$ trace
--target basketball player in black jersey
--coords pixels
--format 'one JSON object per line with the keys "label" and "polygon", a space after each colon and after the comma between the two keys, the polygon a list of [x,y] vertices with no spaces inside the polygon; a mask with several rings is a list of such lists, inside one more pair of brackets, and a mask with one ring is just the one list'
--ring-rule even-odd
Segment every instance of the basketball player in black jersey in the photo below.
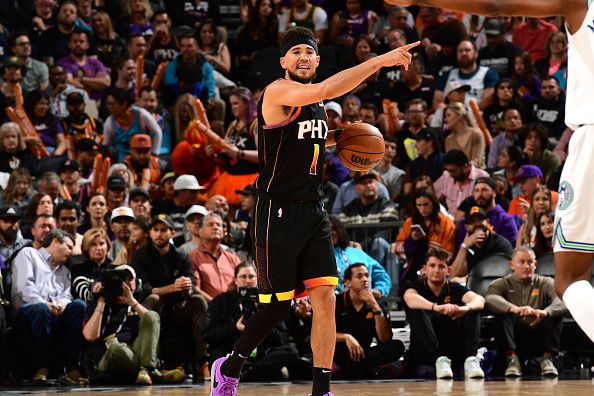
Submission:
{"label": "basketball player in black jersey", "polygon": [[336,338],[335,323],[335,289],[338,279],[327,215],[322,202],[321,178],[325,146],[334,145],[338,131],[328,131],[327,119],[322,100],[341,96],[349,92],[380,68],[402,65],[407,69],[412,57],[407,51],[420,43],[409,44],[344,71],[318,84],[311,84],[320,60],[314,33],[306,28],[298,27],[288,31],[282,39],[280,63],[286,72],[285,77],[270,84],[262,94],[258,107],[258,133],[259,175],[256,181],[256,205],[251,229],[254,255],[258,272],[259,301],[264,305],[247,323],[231,355],[215,361],[212,368],[211,396],[235,395],[241,368],[245,361],[276,324],[285,318],[291,306],[291,300],[304,292],[308,292],[313,311],[311,342],[314,359],[312,396],[330,396],[330,374]]}

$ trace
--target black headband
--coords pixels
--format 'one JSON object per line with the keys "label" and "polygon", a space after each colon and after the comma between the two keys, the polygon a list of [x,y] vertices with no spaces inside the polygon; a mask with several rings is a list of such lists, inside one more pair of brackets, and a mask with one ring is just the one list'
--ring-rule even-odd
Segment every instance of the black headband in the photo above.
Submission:
{"label": "black headband", "polygon": [[293,47],[297,45],[303,44],[311,46],[315,51],[317,55],[318,51],[318,47],[315,40],[311,38],[302,36],[296,36],[291,39],[284,42],[281,48],[281,56],[285,56],[288,51]]}

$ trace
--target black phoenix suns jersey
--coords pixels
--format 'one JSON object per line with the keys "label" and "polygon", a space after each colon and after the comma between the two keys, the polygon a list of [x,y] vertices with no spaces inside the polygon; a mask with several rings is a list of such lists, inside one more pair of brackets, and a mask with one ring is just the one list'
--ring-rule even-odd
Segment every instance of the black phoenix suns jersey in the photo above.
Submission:
{"label": "black phoenix suns jersey", "polygon": [[321,184],[321,179],[326,139],[328,131],[326,113],[322,102],[295,108],[287,121],[274,125],[265,125],[262,113],[262,106],[263,94],[258,104],[258,141],[259,175],[255,183],[257,189],[268,193],[277,198],[298,202],[316,201],[322,199],[323,195]]}

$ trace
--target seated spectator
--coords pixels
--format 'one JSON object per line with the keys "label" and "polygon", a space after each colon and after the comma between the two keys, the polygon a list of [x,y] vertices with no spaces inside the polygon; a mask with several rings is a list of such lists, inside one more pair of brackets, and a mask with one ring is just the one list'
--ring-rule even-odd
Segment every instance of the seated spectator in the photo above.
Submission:
{"label": "seated spectator", "polygon": [[180,233],[183,230],[185,214],[192,205],[197,204],[197,194],[205,188],[200,185],[195,177],[191,175],[180,175],[175,181],[173,186],[174,190],[174,199],[166,199],[155,203],[153,210],[153,213],[159,214],[161,213],[169,215],[173,219],[175,231]]}
{"label": "seated spectator", "polygon": [[84,103],[88,102],[90,98],[87,92],[83,89],[76,88],[75,86],[67,82],[66,72],[63,66],[59,64],[54,64],[49,67],[50,99],[50,105],[51,113],[56,117],[60,119],[65,119],[69,114],[67,102],[67,98],[71,93],[76,92],[80,94],[83,98]]}
{"label": "seated spectator", "polygon": [[114,67],[114,61],[124,54],[125,46],[125,40],[115,32],[111,18],[108,13],[101,11],[95,11],[91,19],[92,33],[97,49],[97,55],[98,59],[109,71]]}
{"label": "seated spectator", "polygon": [[36,89],[27,95],[24,105],[25,110],[38,134],[42,144],[44,145],[49,153],[54,156],[61,156],[66,153],[68,146],[62,126],[50,111],[50,107],[49,96],[45,93]]}
{"label": "seated spectator", "polygon": [[512,75],[512,79],[515,87],[520,98],[524,103],[530,104],[540,97],[540,80],[534,66],[530,53],[524,52],[514,57],[514,71]]}
{"label": "seated spectator", "polygon": [[522,166],[526,164],[526,157],[521,148],[514,145],[509,145],[500,154],[496,165],[501,169],[493,173],[496,175],[500,175],[504,177],[508,184],[508,190],[506,194],[507,198],[512,199],[520,195],[521,191],[520,185],[516,182],[514,180]]}
{"label": "seated spectator", "polygon": [[494,89],[493,102],[483,111],[483,120],[493,136],[498,136],[505,131],[504,122],[504,113],[510,108],[516,108],[522,115],[523,111],[523,105],[514,87],[513,81],[509,78],[501,78],[496,84]]}
{"label": "seated spectator", "polygon": [[486,291],[486,304],[490,311],[494,313],[496,318],[495,339],[497,345],[498,353],[507,358],[506,377],[518,377],[522,376],[521,362],[534,357],[542,357],[540,364],[540,375],[545,376],[558,376],[558,372],[552,360],[559,352],[563,318],[566,309],[561,299],[556,296],[553,279],[535,273],[537,263],[534,252],[529,247],[519,247],[514,250],[510,264],[512,273],[491,283]]}
{"label": "seated spectator", "polygon": [[451,133],[445,138],[445,152],[455,149],[460,150],[466,154],[470,161],[470,163],[479,168],[485,168],[485,141],[482,133],[472,122],[469,117],[467,107],[462,103],[458,102],[454,102],[449,104],[445,112],[446,124]]}
{"label": "seated spectator", "polygon": [[398,140],[396,159],[396,165],[402,169],[406,168],[410,162],[417,158],[415,136],[423,129],[427,127],[428,107],[426,102],[420,99],[414,99],[406,104],[405,121],[400,130],[396,136]]}
{"label": "seated spectator", "polygon": [[[143,58],[147,49],[147,39],[140,33],[133,33],[128,36],[124,36],[127,38],[126,47],[126,54],[129,58],[137,60],[142,54]],[[153,61],[145,57],[144,60],[144,73],[148,79],[152,79],[156,72],[157,68],[157,64]]]}
{"label": "seated spectator", "polygon": [[257,0],[254,6],[249,8],[248,22],[237,31],[237,53],[239,58],[240,64],[251,61],[256,52],[260,49],[278,45],[279,23],[279,17],[275,9],[275,2],[271,0]]}
{"label": "seated spectator", "polygon": [[124,56],[117,59],[114,64],[115,74],[116,78],[111,87],[120,88],[124,89],[129,91],[130,95],[134,95],[135,93],[137,65],[137,60],[127,56]]}
{"label": "seated spectator", "polygon": [[220,89],[225,88],[233,88],[237,86],[233,81],[226,77],[231,74],[231,57],[229,49],[224,41],[218,40],[217,35],[218,30],[216,25],[212,19],[207,19],[199,25],[197,32],[197,43],[200,51],[206,59],[206,61],[212,65],[214,69],[213,73],[215,81],[215,86]]}
{"label": "seated spectator", "polygon": [[[415,56],[409,66],[408,70],[394,68],[395,70],[386,69],[385,77],[389,79],[392,75],[391,73],[398,75],[397,79],[393,83],[389,98],[398,104],[398,109],[403,112],[408,108],[407,104],[414,100],[421,100],[425,103],[433,103],[435,87],[435,81],[429,76],[425,74],[425,63],[421,56]],[[407,42],[399,41],[396,42],[390,41],[390,49],[395,49],[399,46],[403,46]],[[387,39],[391,39],[394,33],[390,32]]]}
{"label": "seated spectator", "polygon": [[[518,216],[524,221],[530,206],[532,197],[537,188],[544,183],[542,171],[536,165],[523,165],[518,172],[513,180],[520,184],[521,193],[510,202],[510,206],[508,212],[509,214]],[[558,193],[554,191],[551,191],[551,196],[554,208],[556,207],[558,198]]]}
{"label": "seated spectator", "polygon": [[[375,42],[364,35],[355,38],[351,46],[350,46],[352,50],[350,55],[351,61],[349,65],[350,67],[355,66],[362,63],[367,60],[369,55],[377,52],[376,46]],[[357,92],[351,92],[360,97]]]}
{"label": "seated spectator", "polygon": [[110,213],[115,210],[115,209],[124,205],[128,187],[125,180],[121,175],[114,174],[108,178],[107,182],[106,191],[105,195],[107,203],[107,211]]}
{"label": "seated spectator", "polygon": [[342,115],[343,125],[347,125],[351,123],[355,122],[359,120],[359,114],[360,108],[362,104],[360,99],[355,95],[350,94],[343,97],[341,105],[342,105]]}
{"label": "seated spectator", "polygon": [[555,216],[554,212],[549,211],[542,213],[538,216],[538,220],[535,243],[533,249],[535,254],[537,258],[545,254],[553,252],[553,247],[554,225]]}
{"label": "seated spectator", "polygon": [[473,193],[474,183],[479,177],[489,177],[489,174],[483,170],[470,163],[468,158],[464,152],[455,149],[449,151],[445,154],[443,162],[445,170],[441,176],[435,183],[435,188],[436,194],[439,200],[445,199],[449,213],[454,215],[461,202]]}
{"label": "seated spectator", "polygon": [[140,34],[147,37],[153,35],[154,29],[151,20],[153,14],[153,10],[151,4],[148,0],[134,1],[136,0],[126,0],[122,2],[121,15],[116,22],[116,30],[120,36],[127,37],[131,34]]}
{"label": "seated spectator", "polygon": [[496,168],[500,157],[504,151],[509,146],[521,146],[519,133],[522,131],[523,125],[522,116],[519,109],[514,107],[510,107],[503,112],[503,130],[494,138],[492,143],[489,147],[489,151],[487,164],[487,168],[490,169]]}
{"label": "seated spectator", "polygon": [[85,261],[72,266],[71,270],[72,288],[72,294],[73,298],[82,300],[90,304],[93,300],[93,295],[100,292],[101,286],[97,285],[102,281],[101,272],[115,268],[108,256],[111,244],[107,233],[102,229],[98,228],[94,228],[89,230],[84,234],[81,248]]}
{"label": "seated spectator", "polygon": [[19,228],[21,215],[15,208],[8,206],[4,207],[0,208],[0,258],[4,262],[8,261],[17,250],[19,250],[30,241],[19,236]]}
{"label": "seated spectator", "polygon": [[552,200],[551,191],[545,186],[539,186],[533,192],[530,203],[527,208],[526,221],[521,226],[519,232],[519,237],[516,244],[516,247],[525,246],[532,248],[535,246],[537,231],[539,227],[539,219],[542,214],[550,212],[555,209]]}
{"label": "seated spectator", "polygon": [[[376,299],[380,299],[388,296],[392,287],[392,283],[390,275],[380,264],[361,249],[356,247],[350,246],[349,236],[343,224],[335,216],[330,216],[329,219],[333,245],[334,245],[334,253],[337,265],[339,279],[337,287],[338,292],[345,290],[344,284],[345,270],[351,265],[355,263],[360,263],[366,266],[369,272],[370,286],[370,290]],[[397,288],[398,273],[392,274],[395,281],[395,285]]]}
{"label": "seated spectator", "polygon": [[235,267],[239,264],[240,260],[238,256],[222,248],[221,243],[224,236],[223,229],[223,219],[218,213],[209,213],[202,218],[199,231],[200,241],[198,247],[190,253],[190,258],[192,262],[192,269],[195,281],[195,290],[209,302],[215,297],[221,293],[226,291],[232,283],[234,271]]}
{"label": "seated spectator", "polygon": [[92,179],[94,163],[94,159],[98,152],[98,145],[93,139],[87,138],[81,138],[75,142],[75,152],[76,156],[75,159],[79,164],[81,168],[81,178],[83,182],[87,183],[91,181]]}
{"label": "seated spectator", "polygon": [[67,373],[65,378],[68,383],[75,385],[88,384],[88,380],[80,373],[79,358],[82,347],[82,326],[86,304],[80,300],[73,300],[71,293],[70,271],[63,265],[70,256],[73,246],[73,242],[70,236],[61,230],[55,229],[48,233],[40,250],[31,247],[23,249],[14,260],[13,275],[12,300],[15,317],[15,332],[20,336],[22,341],[29,343],[34,354],[31,361],[36,367],[37,371],[33,378],[36,383],[47,383],[50,365],[56,361],[57,353],[53,348],[60,340],[64,341],[64,363]]}
{"label": "seated spectator", "polygon": [[133,136],[137,134],[147,134],[151,136],[152,142],[151,154],[158,156],[161,147],[162,131],[153,117],[145,110],[132,105],[132,99],[128,91],[119,88],[109,89],[105,96],[105,101],[110,114],[109,118],[105,122],[103,133],[103,145],[108,146],[113,145],[117,151],[119,161],[124,160],[126,155],[130,154],[130,142]]}
{"label": "seated spectator", "polygon": [[[33,182],[31,175],[26,168],[17,168],[12,171],[5,187],[0,196],[0,207],[12,207],[21,212],[30,204],[34,193],[32,186]],[[0,137],[0,143],[2,140]]]}
{"label": "seated spectator", "polygon": [[0,76],[2,80],[0,84],[0,107],[2,118],[6,120],[5,107],[8,106],[15,107],[16,83],[20,84],[26,72],[25,66],[20,63],[16,57],[7,57],[0,67]]}
{"label": "seated spectator", "polygon": [[397,254],[406,258],[406,263],[403,267],[403,273],[399,276],[402,280],[408,282],[417,280],[417,274],[425,263],[427,252],[433,248],[439,248],[453,255],[455,246],[455,233],[456,227],[454,223],[448,216],[441,213],[439,203],[432,188],[419,188],[413,192],[413,196],[411,204],[413,208],[412,216],[406,219],[395,241],[394,249]]}
{"label": "seated spectator", "polygon": [[55,22],[48,25],[41,35],[34,40],[34,46],[39,50],[41,60],[49,64],[55,63],[62,58],[68,56],[69,50],[69,41],[73,33],[77,30],[76,26],[77,12],[77,3],[73,0],[67,0],[60,4]]}
{"label": "seated spectator", "polygon": [[440,151],[439,137],[433,129],[425,128],[417,133],[415,137],[415,147],[418,157],[407,166],[404,181],[403,191],[405,195],[410,195],[414,189],[413,182],[421,177],[429,177],[432,182],[436,181],[443,174],[443,163],[444,153]]}
{"label": "seated spectator", "polygon": [[[214,0],[199,1],[195,0],[188,0],[181,2],[176,2],[167,4],[167,8],[171,13],[172,18],[175,26],[185,25],[195,29],[197,25],[207,18],[210,18],[216,21],[219,21],[221,17],[221,8],[218,1]],[[239,17],[234,11],[234,16]]]}
{"label": "seated spectator", "polygon": [[480,312],[484,305],[484,299],[464,286],[447,280],[449,253],[439,249],[432,249],[428,252],[426,262],[423,266],[424,277],[405,291],[404,298],[406,317],[410,325],[410,346],[407,360],[413,371],[421,366],[435,366],[436,379],[453,378],[452,361],[454,369],[459,370],[463,368],[465,377],[474,378],[483,378],[484,374],[476,357],[480,333]]}
{"label": "seated spectator", "polygon": [[[345,207],[359,197],[356,186],[356,183],[353,178],[352,178],[342,183],[334,201],[331,214],[338,215],[343,212]],[[387,188],[382,183],[378,183],[377,185],[379,197],[389,200],[389,194]],[[356,175],[356,173],[351,171],[351,175]]]}
{"label": "seated spectator", "polygon": [[458,209],[457,219],[461,219],[457,234],[456,246],[459,247],[463,240],[466,234],[465,226],[465,220],[462,216],[467,213],[469,208],[473,206],[477,206],[485,211],[490,224],[494,232],[504,237],[514,246],[518,239],[518,228],[514,218],[505,212],[501,206],[497,202],[497,185],[494,179],[489,177],[477,179],[474,186],[473,195],[463,202]]}
{"label": "seated spectator", "polygon": [[[412,15],[406,8],[397,6],[388,5],[388,3],[384,3],[384,7],[388,6],[388,15],[380,16],[380,21],[376,23],[375,30],[383,29],[383,33],[381,30],[377,33],[378,37],[377,38],[381,40],[385,34],[387,41],[391,40],[387,37],[390,33],[384,31],[389,29],[389,30],[393,31],[397,29],[401,30],[404,34],[405,42],[411,43],[419,40],[419,36],[418,33],[414,27],[414,23]],[[388,24],[381,24],[381,19],[387,20]]]}
{"label": "seated spectator", "polygon": [[150,196],[149,192],[141,188],[138,187],[131,190],[128,196],[128,205],[132,210],[135,217],[143,217],[147,219],[151,219],[152,204],[151,206]]}
{"label": "seated spectator", "polygon": [[111,229],[115,237],[108,253],[108,258],[113,262],[122,249],[126,249],[126,246],[130,243],[131,231],[131,225],[135,218],[133,211],[129,207],[121,206],[112,210],[110,219]]}
{"label": "seated spectator", "polygon": [[25,66],[26,71],[21,82],[21,85],[24,93],[36,90],[44,91],[48,88],[49,82],[48,68],[46,64],[31,57],[32,49],[32,45],[30,37],[28,33],[22,31],[14,34],[11,39],[11,48],[12,52],[18,59],[19,63]]}
{"label": "seated spectator", "polygon": [[[400,340],[392,340],[389,311],[384,303],[379,303],[370,289],[370,278],[369,271],[363,263],[353,263],[346,268],[344,278],[348,290],[336,295],[336,349],[333,361],[338,364],[340,373],[347,379],[383,378],[383,369],[389,363],[395,363],[404,354],[404,346]],[[375,337],[377,344],[371,344]]]}
{"label": "seated spectator", "polygon": [[488,219],[487,213],[481,207],[475,206],[466,211],[464,228],[466,231],[466,235],[452,263],[450,273],[450,277],[464,277],[468,275],[476,264],[493,255],[502,255],[511,257],[512,245],[507,239],[502,236],[495,233]]}
{"label": "seated spectator", "polygon": [[66,81],[77,88],[86,90],[92,100],[99,101],[101,98],[101,93],[111,85],[111,79],[107,70],[103,64],[97,58],[88,56],[89,44],[89,33],[82,30],[76,30],[71,35],[68,44],[69,54],[65,55],[56,62],[62,65],[66,74]]}
{"label": "seated spectator", "polygon": [[0,172],[10,173],[19,168],[26,169],[30,175],[34,176],[38,175],[39,169],[38,161],[36,157],[26,145],[26,140],[23,136],[21,128],[15,122],[8,122],[0,125]]}
{"label": "seated spectator", "polygon": [[544,49],[545,51],[545,56],[542,60],[535,61],[535,67],[542,79],[554,75],[563,69],[567,69],[567,64],[568,46],[567,37],[564,32],[558,31],[550,34],[547,39]]}
{"label": "seated spectator", "polygon": [[[167,338],[172,338],[191,339],[191,349],[187,343],[183,344],[184,351],[187,355],[185,363],[194,367],[193,374],[201,379],[210,376],[208,369],[206,349],[201,326],[202,320],[207,308],[207,302],[201,294],[195,293],[191,262],[187,255],[178,251],[169,241],[175,234],[174,226],[170,217],[162,213],[152,218],[150,226],[150,234],[151,242],[138,250],[133,259],[132,265],[142,283],[140,298],[146,307],[158,311],[162,319],[162,329]],[[187,330],[191,330],[191,334],[186,334]],[[176,366],[182,362],[175,361]]]}
{"label": "seated spectator", "polygon": [[153,15],[152,20],[152,24],[154,28],[154,33],[149,39],[147,43],[147,54],[146,58],[155,62],[159,63],[173,60],[179,53],[179,47],[177,37],[170,32],[173,25],[172,21],[166,10],[158,10]]}
{"label": "seated spectator", "polygon": [[[122,162],[117,162],[110,166],[108,173],[108,185],[109,183],[109,178],[114,177],[118,177],[123,179],[123,188],[124,198],[120,195],[118,198],[118,202],[125,200],[125,197],[131,189],[135,188],[135,186],[132,174],[126,163]],[[108,195],[108,202],[110,201],[110,197]],[[112,210],[113,208],[109,209]]]}
{"label": "seated spectator", "polygon": [[560,87],[559,82],[555,77],[550,76],[542,78],[541,85],[540,98],[535,101],[532,109],[534,118],[545,125],[548,129],[550,137],[559,141],[566,128],[565,123],[565,94]]}
{"label": "seated spectator", "polygon": [[[122,285],[122,295],[114,299],[108,298],[101,294],[94,294],[88,308],[84,327],[82,331],[85,340],[91,343],[87,348],[86,355],[87,359],[93,361],[98,373],[109,374],[121,380],[136,377],[135,385],[153,385],[152,376],[158,376],[155,371],[158,364],[157,354],[160,332],[160,319],[158,313],[147,309],[135,299],[134,294],[136,287],[136,275],[134,270],[126,264],[115,268],[121,271],[126,271],[128,276],[126,281]],[[100,289],[103,285],[98,281],[96,288]],[[109,344],[105,339],[112,340]]]}
{"label": "seated spectator", "polygon": [[547,181],[552,175],[556,173],[561,165],[561,160],[558,155],[547,148],[549,141],[549,135],[546,127],[543,124],[538,123],[527,125],[525,129],[524,142],[524,152],[526,155],[529,164],[535,165],[541,169],[545,181]]}
{"label": "seated spectator", "polygon": [[132,264],[135,253],[141,248],[150,242],[149,218],[141,216],[137,216],[132,223],[130,241],[125,247],[125,249],[121,249],[118,255],[113,262],[116,265]]}
{"label": "seated spectator", "polygon": [[83,236],[76,231],[79,224],[79,220],[81,216],[80,207],[76,202],[69,200],[65,200],[58,204],[55,211],[57,228],[61,229],[70,235],[74,242],[72,253],[73,257],[82,254],[82,248]]}
{"label": "seated spectator", "polygon": [[332,17],[330,35],[330,41],[343,46],[350,46],[358,36],[365,35],[371,39],[375,38],[373,32],[374,27],[379,18],[375,12],[365,8],[366,3],[361,0],[353,0],[346,4],[346,12],[342,11],[338,12]]}
{"label": "seated spectator", "polygon": [[74,160],[67,160],[60,168],[59,174],[62,185],[61,196],[66,200],[74,201],[81,207],[85,207],[91,194],[91,186],[88,182],[84,184],[80,183],[80,165]]}
{"label": "seated spectator", "polygon": [[111,231],[106,220],[106,216],[108,212],[107,205],[107,201],[104,194],[94,192],[90,198],[88,204],[85,208],[84,222],[78,227],[78,232],[83,234],[88,230],[92,228],[100,228],[104,230],[109,234]]}
{"label": "seated spectator", "polygon": [[85,111],[85,96],[78,92],[70,92],[66,98],[66,103],[67,117],[63,118],[61,124],[67,139],[71,139],[69,143],[72,146],[69,148],[70,152],[75,152],[75,142],[84,137],[98,141],[103,134],[103,122],[89,115]]}
{"label": "seated spectator", "polygon": [[192,205],[188,210],[185,215],[185,228],[189,231],[191,235],[191,239],[188,241],[183,243],[179,248],[180,251],[188,255],[200,246],[200,232],[202,220],[209,212],[204,206],[200,205]]}
{"label": "seated spectator", "polygon": [[384,156],[378,165],[373,169],[378,173],[381,180],[388,190],[390,198],[393,202],[398,202],[402,194],[403,185],[405,172],[391,164],[396,156],[397,140],[391,136],[385,136],[384,140],[385,146]]}
{"label": "seated spectator", "polygon": [[457,80],[453,80],[448,83],[444,89],[444,95],[445,99],[444,104],[448,107],[441,107],[436,109],[431,118],[430,126],[440,132],[440,136],[444,136],[449,128],[447,121],[447,108],[455,103],[461,104],[466,110],[467,116],[470,121],[469,126],[475,125],[476,121],[473,114],[469,112],[466,106],[466,95],[472,87]]}
{"label": "seated spectator", "polygon": [[[316,41],[318,45],[324,44],[327,38],[329,26],[329,19],[327,14],[323,7],[313,5],[307,0],[291,0],[290,7],[286,8],[278,17],[278,31],[281,37],[291,26],[301,26],[306,27],[312,30],[316,37]],[[336,37],[331,34],[331,42],[336,43]],[[339,43],[345,45],[349,45],[353,42],[348,43]]]}
{"label": "seated spectator", "polygon": [[165,112],[163,108],[158,101],[157,92],[152,86],[146,86],[141,89],[140,93],[140,97],[137,102],[138,106],[148,111],[153,117],[162,130],[162,140],[159,154],[161,156],[170,154],[172,150],[172,135],[171,126],[167,116],[164,116]]}
{"label": "seated spectator", "polygon": [[[135,134],[130,141],[130,154],[126,156],[124,160],[132,174],[134,185],[152,191],[156,189],[161,178],[161,174],[165,171],[167,164],[164,160],[160,160],[157,156],[151,155],[152,142],[150,136],[145,134]],[[148,169],[148,173],[144,172]]]}
{"label": "seated spectator", "polygon": [[558,30],[554,25],[542,19],[536,18],[527,18],[526,21],[517,25],[513,31],[513,43],[517,45],[530,53],[532,60],[535,62],[545,58],[545,44],[549,36]]}
{"label": "seated spectator", "polygon": [[63,199],[60,195],[61,180],[57,173],[50,171],[46,171],[39,176],[37,186],[39,193],[48,194],[54,205],[60,202]]}
{"label": "seated spectator", "polygon": [[485,22],[483,26],[487,41],[487,45],[479,51],[479,65],[492,68],[496,70],[501,78],[506,78],[510,77],[514,69],[514,64],[513,59],[514,55],[522,52],[522,49],[510,41],[506,40],[503,21],[493,18]]}
{"label": "seated spectator", "polygon": [[232,206],[239,206],[242,197],[234,191],[241,189],[246,185],[255,183],[258,173],[258,152],[256,142],[257,136],[256,121],[256,113],[257,103],[248,88],[240,87],[234,90],[230,96],[231,110],[235,118],[228,127],[225,137],[230,146],[230,150],[224,150],[217,154],[218,158],[223,164],[225,171],[217,179],[209,190],[209,194],[224,195]]}

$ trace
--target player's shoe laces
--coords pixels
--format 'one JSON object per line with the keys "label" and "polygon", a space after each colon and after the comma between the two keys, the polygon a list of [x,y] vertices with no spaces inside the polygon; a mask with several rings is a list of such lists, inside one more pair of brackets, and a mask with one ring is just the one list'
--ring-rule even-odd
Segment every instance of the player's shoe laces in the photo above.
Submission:
{"label": "player's shoe laces", "polygon": [[239,378],[228,377],[221,374],[220,370],[222,365],[227,359],[229,357],[223,357],[216,360],[215,361],[212,366],[211,379],[211,391],[210,396],[236,396],[237,389]]}

